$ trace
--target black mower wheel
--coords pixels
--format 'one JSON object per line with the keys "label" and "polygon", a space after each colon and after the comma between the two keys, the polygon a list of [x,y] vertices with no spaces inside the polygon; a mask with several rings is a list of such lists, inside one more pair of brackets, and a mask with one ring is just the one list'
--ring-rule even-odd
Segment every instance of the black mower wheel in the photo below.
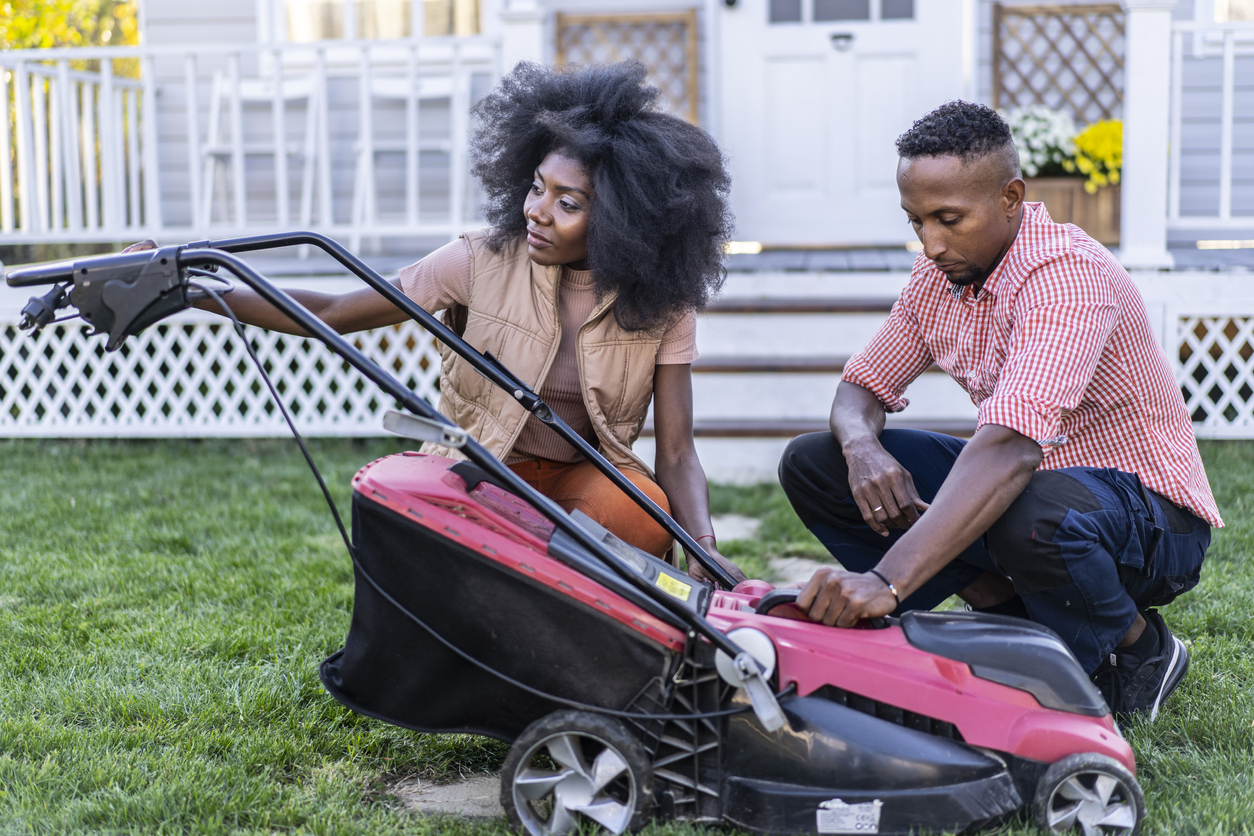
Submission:
{"label": "black mower wheel", "polygon": [[643,826],[652,806],[652,767],[645,749],[623,723],[614,719],[583,711],[557,711],[529,725],[511,747],[501,773],[501,803],[512,826],[534,836],[565,836],[579,827],[581,817],[617,835]]}
{"label": "black mower wheel", "polygon": [[1145,814],[1145,800],[1136,779],[1123,765],[1108,757],[1095,754],[1082,753],[1069,756],[1053,764],[1038,782],[1033,808],[1037,826],[1046,833],[1081,833],[1085,836],[1137,836]]}

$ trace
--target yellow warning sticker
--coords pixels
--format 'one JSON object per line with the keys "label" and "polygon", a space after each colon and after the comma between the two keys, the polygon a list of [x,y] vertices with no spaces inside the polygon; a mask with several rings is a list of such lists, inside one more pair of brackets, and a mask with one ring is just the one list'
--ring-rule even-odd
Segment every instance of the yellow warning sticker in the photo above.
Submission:
{"label": "yellow warning sticker", "polygon": [[664,573],[660,573],[655,583],[658,588],[682,601],[688,601],[693,586]]}

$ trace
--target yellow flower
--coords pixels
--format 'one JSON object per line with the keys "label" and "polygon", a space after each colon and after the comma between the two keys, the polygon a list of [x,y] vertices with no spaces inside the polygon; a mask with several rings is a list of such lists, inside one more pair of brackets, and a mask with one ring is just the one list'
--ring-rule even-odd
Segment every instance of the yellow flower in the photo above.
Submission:
{"label": "yellow flower", "polygon": [[1075,138],[1075,168],[1088,177],[1085,188],[1091,194],[1107,184],[1119,182],[1122,159],[1122,123],[1118,120],[1103,120],[1090,125]]}

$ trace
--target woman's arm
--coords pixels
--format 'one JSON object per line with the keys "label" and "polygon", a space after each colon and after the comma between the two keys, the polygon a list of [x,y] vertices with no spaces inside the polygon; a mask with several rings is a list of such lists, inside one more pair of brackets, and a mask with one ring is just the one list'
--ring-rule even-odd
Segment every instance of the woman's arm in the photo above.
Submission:
{"label": "woman's arm", "polygon": [[[341,294],[333,294],[299,289],[285,290],[293,299],[341,334],[397,324],[406,321],[407,315],[371,287]],[[225,302],[239,319],[246,324],[300,336],[308,336],[307,332],[249,287],[236,285]],[[213,313],[222,314],[221,306],[213,298],[196,302],[196,307]],[[157,248],[151,239],[127,246],[122,252],[131,252]],[[399,280],[393,283],[400,290]]]}
{"label": "woman's arm", "polygon": [[[696,452],[693,437],[691,364],[668,364],[656,366],[654,381],[654,416],[656,439],[656,471],[658,483],[668,498],[674,518],[721,565],[739,582],[745,579],[744,574],[717,551],[709,509],[708,484]],[[698,579],[711,580],[695,560],[689,560],[689,574]]]}
{"label": "woman's arm", "polygon": [[[289,289],[285,291],[296,301],[341,334],[371,329],[401,323],[407,319],[407,315],[375,290],[369,287],[341,294],[334,294],[298,289]],[[307,337],[307,332],[250,288],[237,285],[230,295],[223,299],[242,322],[267,329]],[[196,307],[215,313],[222,313],[220,306],[212,298],[197,302]],[[393,285],[400,289],[399,282],[393,281]]]}

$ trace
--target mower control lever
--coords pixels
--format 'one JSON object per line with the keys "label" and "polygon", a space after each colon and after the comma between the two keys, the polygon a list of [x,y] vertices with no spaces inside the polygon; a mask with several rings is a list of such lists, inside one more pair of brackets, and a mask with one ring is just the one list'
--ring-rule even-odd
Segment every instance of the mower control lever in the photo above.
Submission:
{"label": "mower control lever", "polygon": [[429,419],[389,409],[384,416],[383,425],[385,430],[417,441],[431,442],[455,449],[461,449],[466,443],[468,435],[465,429],[440,423]]}
{"label": "mower control lever", "polygon": [[767,680],[775,671],[777,662],[777,652],[771,637],[755,627],[739,627],[727,632],[727,638],[739,648],[733,655],[720,648],[715,655],[715,664],[719,675],[725,682],[746,692],[755,713],[766,730],[773,731],[784,726],[785,717]]}
{"label": "mower control lever", "polygon": [[766,614],[776,607],[796,602],[801,590],[796,588],[786,588],[784,589],[775,589],[763,595],[754,609],[756,614]]}
{"label": "mower control lever", "polygon": [[732,666],[734,677],[739,680],[739,687],[743,688],[749,698],[754,711],[766,731],[771,732],[783,727],[785,723],[785,716],[775,696],[765,680],[758,664],[748,652],[743,651],[734,658]]}

